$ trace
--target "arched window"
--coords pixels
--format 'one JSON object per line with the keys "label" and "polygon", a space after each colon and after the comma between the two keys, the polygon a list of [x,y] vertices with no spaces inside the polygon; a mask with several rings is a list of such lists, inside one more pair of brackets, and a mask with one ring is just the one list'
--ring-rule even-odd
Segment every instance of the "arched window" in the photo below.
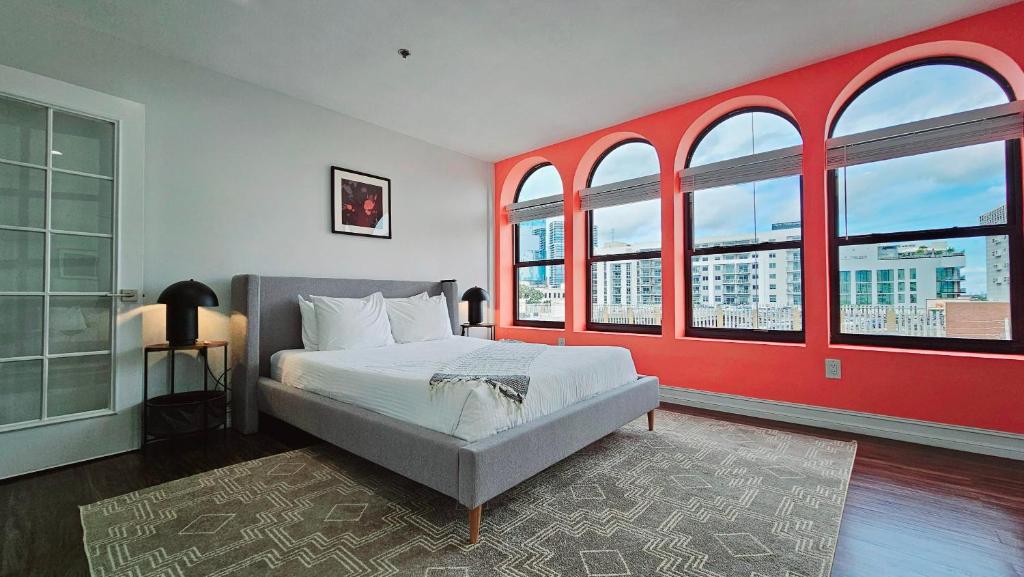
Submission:
{"label": "arched window", "polygon": [[832,338],[834,342],[929,348],[1004,351],[1020,348],[1020,306],[1010,287],[1020,286],[1020,115],[1012,108],[1013,94],[1007,83],[988,67],[962,59],[942,58],[915,62],[889,70],[865,85],[845,104],[833,124],[828,145],[831,243]]}
{"label": "arched window", "polygon": [[695,336],[797,341],[803,339],[803,321],[801,136],[794,122],[772,109],[742,109],[717,120],[702,133],[691,150],[683,174],[683,191],[688,194],[688,220],[685,265],[689,288],[687,334]]}
{"label": "arched window", "polygon": [[564,218],[562,214],[562,183],[560,175],[553,165],[545,163],[532,168],[524,177],[516,193],[515,202],[509,209],[511,215],[519,214],[518,219],[513,215],[515,253],[514,266],[516,298],[514,319],[515,325],[564,327],[565,310],[564,233]]}
{"label": "arched window", "polygon": [[603,153],[593,168],[582,196],[588,220],[588,328],[595,330],[614,330],[632,332],[660,332],[662,305],[661,270],[660,166],[655,148],[644,140],[628,140],[616,144]]}

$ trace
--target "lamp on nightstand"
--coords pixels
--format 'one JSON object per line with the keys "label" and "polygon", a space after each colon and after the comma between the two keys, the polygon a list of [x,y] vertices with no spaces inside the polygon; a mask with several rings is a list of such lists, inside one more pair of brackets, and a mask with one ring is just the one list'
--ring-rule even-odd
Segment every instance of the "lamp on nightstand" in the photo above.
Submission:
{"label": "lamp on nightstand", "polygon": [[465,291],[460,300],[468,302],[468,321],[470,325],[480,325],[483,321],[483,303],[489,300],[489,295],[486,290],[479,287],[473,287]]}
{"label": "lamp on nightstand", "polygon": [[186,281],[181,281],[168,286],[160,295],[157,302],[166,305],[166,337],[169,344],[177,346],[195,344],[198,338],[198,319],[197,308],[201,306],[206,307],[218,306],[219,302],[216,294],[211,288],[200,282],[191,279]]}

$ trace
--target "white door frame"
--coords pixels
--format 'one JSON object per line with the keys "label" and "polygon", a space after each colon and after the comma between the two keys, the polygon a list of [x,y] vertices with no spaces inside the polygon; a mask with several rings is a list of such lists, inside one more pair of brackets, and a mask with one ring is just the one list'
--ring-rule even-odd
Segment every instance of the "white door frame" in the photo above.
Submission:
{"label": "white door frame", "polygon": [[110,410],[97,411],[53,422],[0,431],[0,479],[136,449],[140,444],[140,414],[142,398],[142,305],[144,230],[145,107],[141,104],[18,69],[0,65],[0,93],[54,107],[113,121],[116,127],[117,156],[116,163],[116,267],[114,292],[129,289],[139,290],[136,304],[117,301],[114,337],[114,393]]}

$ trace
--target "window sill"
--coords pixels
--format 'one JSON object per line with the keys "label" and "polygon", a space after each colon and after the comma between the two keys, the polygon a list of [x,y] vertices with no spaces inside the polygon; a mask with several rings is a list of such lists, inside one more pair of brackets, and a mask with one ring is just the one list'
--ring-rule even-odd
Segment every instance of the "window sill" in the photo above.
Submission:
{"label": "window sill", "polygon": [[961,351],[956,350],[926,349],[903,347],[838,343],[828,343],[828,350],[842,350],[868,352],[878,352],[883,353],[962,358],[978,358],[998,360],[1024,361],[1024,354],[1012,352],[1003,353],[995,352]]}

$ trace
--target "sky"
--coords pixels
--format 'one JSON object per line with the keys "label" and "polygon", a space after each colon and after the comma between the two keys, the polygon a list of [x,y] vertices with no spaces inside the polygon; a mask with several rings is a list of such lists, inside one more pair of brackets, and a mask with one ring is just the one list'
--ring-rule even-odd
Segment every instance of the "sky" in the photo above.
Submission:
{"label": "sky", "polygon": [[[839,234],[858,234],[977,225],[980,215],[1005,204],[1005,163],[1003,143],[992,143],[851,167],[839,173]],[[853,100],[836,123],[834,135],[840,136],[1002,103],[1009,99],[998,84],[982,72],[961,66],[941,64],[908,69],[877,82]],[[723,236],[753,236],[770,230],[773,223],[800,220],[799,177],[785,178],[698,191],[694,196],[694,231],[696,243]],[[692,155],[691,167],[801,144],[801,138],[796,128],[781,116],[761,111],[733,116],[721,122],[699,142]],[[612,239],[649,249],[661,245],[658,200],[594,211],[598,230],[597,247]],[[658,173],[659,165],[655,149],[645,142],[623,144],[608,154],[596,168],[591,185],[595,186]],[[985,239],[952,239],[951,246],[967,251],[965,290],[970,294],[985,294]],[[524,185],[519,201],[561,193],[561,182],[555,169],[549,166],[536,171]]]}
{"label": "sky", "polygon": [[[602,250],[602,246],[611,241],[628,243],[633,246],[648,249],[659,249],[661,242],[661,226],[651,226],[651,223],[660,223],[660,201],[656,199],[648,201],[594,210],[593,221],[597,228],[597,236],[595,240],[595,254],[614,252],[614,250]],[[621,145],[609,152],[595,168],[589,186],[597,186],[657,174],[661,171],[656,151],[653,146],[645,142],[630,142]]]}

